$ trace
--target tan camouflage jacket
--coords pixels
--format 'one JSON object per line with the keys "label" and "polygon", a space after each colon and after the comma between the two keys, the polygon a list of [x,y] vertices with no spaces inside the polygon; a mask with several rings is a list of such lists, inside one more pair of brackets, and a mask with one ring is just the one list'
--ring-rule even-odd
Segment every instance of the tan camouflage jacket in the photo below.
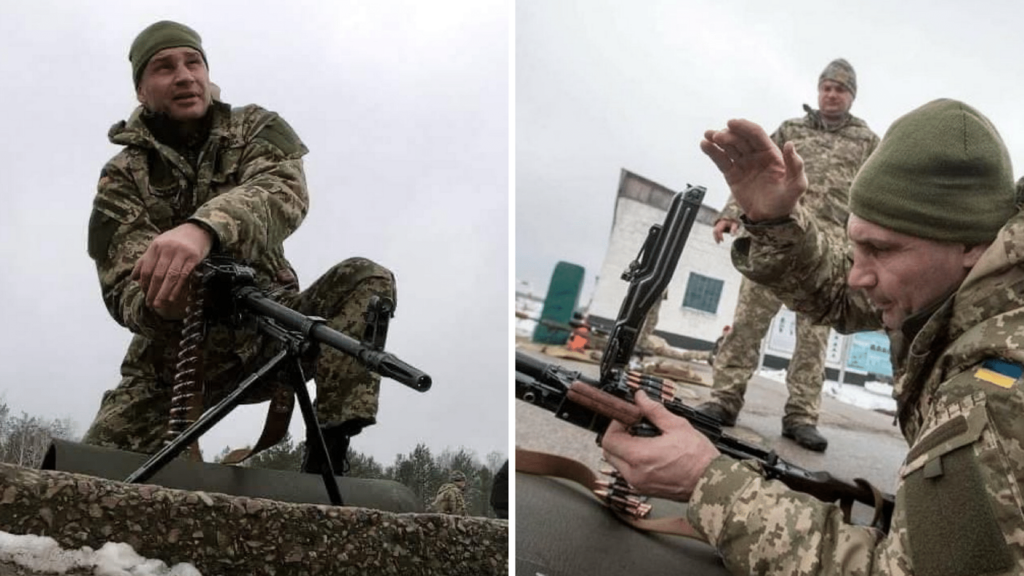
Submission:
{"label": "tan camouflage jacket", "polygon": [[431,510],[434,512],[455,515],[466,515],[466,510],[464,496],[462,491],[456,483],[446,483],[440,487],[436,496],[431,505]]}
{"label": "tan camouflage jacket", "polygon": [[[898,472],[896,502],[892,528],[887,537],[870,528],[846,525],[838,508],[763,479],[756,466],[718,457],[698,483],[688,514],[690,521],[718,547],[730,570],[737,574],[956,575],[1024,573],[1024,501],[1020,479],[1024,478],[1024,382],[1019,373],[1024,360],[1024,213],[1011,219],[958,290],[933,313],[910,340],[899,333],[891,333],[899,421],[911,450]],[[851,262],[845,251],[829,250],[807,213],[799,209],[792,220],[778,225],[749,226],[750,238],[736,241],[732,257],[738,269],[754,281],[767,284],[790,305],[835,326],[842,332],[879,328],[882,324],[862,293],[849,291],[844,278]]]}
{"label": "tan camouflage jacket", "polygon": [[[155,237],[189,220],[215,232],[215,248],[253,265],[259,283],[266,288],[297,288],[294,272],[284,255],[283,241],[299,226],[308,209],[308,197],[301,157],[308,151],[285,121],[274,113],[253,105],[234,109],[216,100],[210,107],[212,118],[210,134],[193,163],[176,150],[156,140],[142,119],[142,107],[110,129],[109,139],[125,148],[103,167],[89,225],[88,249],[97,266],[104,301],[112,317],[135,334],[122,370],[162,371],[175,352],[182,323],[164,320],[146,306],[139,284],[129,277],[135,264]],[[231,360],[245,359],[255,353],[256,338],[233,335],[221,329],[208,337],[220,342],[216,349],[230,351]],[[218,358],[207,358],[206,365],[216,366]]]}
{"label": "tan camouflage jacket", "polygon": [[[833,224],[832,232],[836,232],[835,226],[844,231],[848,214],[848,192],[853,179],[860,167],[879,144],[879,138],[862,119],[849,115],[846,121],[838,126],[826,128],[818,112],[805,105],[804,109],[807,113],[804,117],[785,120],[771,136],[772,141],[781,149],[786,142],[792,142],[804,161],[809,184],[807,192],[802,196],[800,201],[818,221]],[[738,220],[742,212],[731,195],[719,218]]]}

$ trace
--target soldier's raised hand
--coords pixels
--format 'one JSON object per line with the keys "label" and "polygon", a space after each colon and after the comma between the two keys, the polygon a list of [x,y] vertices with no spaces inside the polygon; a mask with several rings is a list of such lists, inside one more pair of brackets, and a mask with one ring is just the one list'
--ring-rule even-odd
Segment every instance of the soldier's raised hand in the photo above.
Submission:
{"label": "soldier's raised hand", "polygon": [[739,221],[731,218],[720,218],[715,223],[713,229],[713,237],[716,243],[721,243],[724,238],[724,234],[727,233],[734,236],[739,226]]}
{"label": "soldier's raised hand", "polygon": [[735,119],[728,121],[726,130],[708,130],[700,144],[702,151],[709,156],[723,174],[735,200],[749,220],[754,222],[782,218],[792,213],[800,196],[807,189],[807,179],[803,169],[803,161],[797,153],[792,143],[787,143],[781,151],[760,126],[747,120]]}

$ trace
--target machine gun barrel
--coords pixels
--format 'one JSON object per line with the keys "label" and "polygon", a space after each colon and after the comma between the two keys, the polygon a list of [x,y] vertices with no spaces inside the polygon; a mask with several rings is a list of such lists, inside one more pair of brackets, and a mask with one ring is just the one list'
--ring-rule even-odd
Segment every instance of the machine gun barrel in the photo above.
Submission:
{"label": "machine gun barrel", "polygon": [[429,375],[401,360],[390,353],[369,348],[358,341],[327,326],[323,319],[304,315],[274,301],[266,296],[254,286],[244,286],[237,289],[235,296],[244,307],[274,320],[286,328],[306,335],[314,341],[322,343],[358,359],[373,371],[384,377],[390,378],[421,392],[429,390],[433,381]]}

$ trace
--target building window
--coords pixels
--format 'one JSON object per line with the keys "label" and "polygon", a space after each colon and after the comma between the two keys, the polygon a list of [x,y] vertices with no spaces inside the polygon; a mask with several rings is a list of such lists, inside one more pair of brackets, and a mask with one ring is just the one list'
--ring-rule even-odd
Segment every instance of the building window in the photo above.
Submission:
{"label": "building window", "polygon": [[696,273],[691,272],[687,283],[685,296],[682,303],[683,307],[716,314],[721,295],[724,281],[707,277]]}

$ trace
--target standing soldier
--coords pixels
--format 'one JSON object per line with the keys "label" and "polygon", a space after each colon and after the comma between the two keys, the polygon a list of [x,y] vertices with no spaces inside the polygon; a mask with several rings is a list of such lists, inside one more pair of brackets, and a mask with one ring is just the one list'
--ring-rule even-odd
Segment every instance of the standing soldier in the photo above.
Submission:
{"label": "standing soldier", "polygon": [[[804,161],[810,187],[800,201],[824,233],[839,239],[845,238],[849,186],[858,170],[878,144],[879,138],[863,121],[849,113],[857,90],[855,71],[845,59],[837,59],[827,65],[818,80],[818,111],[804,105],[806,116],[785,121],[770,138],[781,148],[788,142],[792,142]],[[725,337],[715,356],[712,399],[696,409],[717,419],[727,426],[733,426],[743,406],[746,387],[758,364],[760,344],[782,303],[769,290],[743,277],[732,329]],[[788,368],[786,381],[789,394],[782,422],[782,434],[808,450],[825,451],[828,442],[816,429],[824,376],[824,365],[829,327],[815,326],[807,316],[797,313],[796,346]],[[713,229],[715,241],[721,243],[724,233],[736,234],[742,212],[731,197]]]}
{"label": "standing soldier", "polygon": [[451,470],[449,477],[449,482],[440,487],[434,500],[430,508],[435,512],[454,515],[466,515],[466,509],[464,495],[466,489],[467,483],[466,477],[464,473],[458,470]]}
{"label": "standing soldier", "polygon": [[649,310],[640,331],[636,342],[638,348],[644,349],[649,351],[655,347],[652,343],[648,342],[649,339],[653,334],[659,319],[660,311],[663,302],[668,299],[668,293],[666,289],[661,296]]}
{"label": "standing soldier", "polygon": [[[252,264],[257,281],[275,300],[302,313],[326,318],[328,326],[359,338],[364,330],[366,304],[375,294],[395,298],[393,273],[367,259],[351,258],[335,266],[301,293],[295,272],[284,255],[283,242],[303,221],[309,205],[302,160],[307,150],[291,127],[279,116],[253,104],[236,108],[220,101],[209,78],[208,61],[199,36],[191,27],[164,20],[144,29],[132,43],[129,54],[139,106],[128,119],[112,126],[109,140],[124,148],[102,169],[88,229],[88,252],[96,264],[104,302],[115,320],[135,333],[121,367],[120,385],[104,394],[97,416],[83,438],[85,443],[154,454],[167,440],[178,352],[193,269],[213,250]],[[346,355],[325,347],[316,366],[317,410],[331,459],[341,472],[350,437],[375,421],[380,377]],[[199,403],[213,405],[276,350],[273,342],[252,331],[210,326],[201,350],[205,392]],[[248,401],[274,399],[271,416],[288,420],[294,402],[290,388],[272,385]],[[303,469],[318,474],[324,463],[318,451],[304,458]]]}

